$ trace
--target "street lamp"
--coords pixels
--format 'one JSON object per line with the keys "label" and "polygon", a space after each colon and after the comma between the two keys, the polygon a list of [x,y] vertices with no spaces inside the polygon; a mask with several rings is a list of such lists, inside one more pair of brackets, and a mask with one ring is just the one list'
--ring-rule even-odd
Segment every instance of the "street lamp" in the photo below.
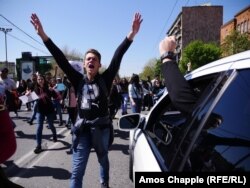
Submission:
{"label": "street lamp", "polygon": [[7,33],[12,31],[12,28],[1,28],[0,26],[0,31],[3,31],[5,35],[5,43],[6,57],[6,65],[8,61],[7,58],[7,36],[6,38]]}

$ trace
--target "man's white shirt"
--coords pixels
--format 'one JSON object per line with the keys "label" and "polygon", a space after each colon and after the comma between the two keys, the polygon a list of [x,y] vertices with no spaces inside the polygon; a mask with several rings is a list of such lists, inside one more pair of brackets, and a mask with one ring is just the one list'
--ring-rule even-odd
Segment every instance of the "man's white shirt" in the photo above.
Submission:
{"label": "man's white shirt", "polygon": [[16,89],[16,84],[14,80],[10,78],[2,79],[0,76],[0,83],[5,86],[5,89],[11,91]]}

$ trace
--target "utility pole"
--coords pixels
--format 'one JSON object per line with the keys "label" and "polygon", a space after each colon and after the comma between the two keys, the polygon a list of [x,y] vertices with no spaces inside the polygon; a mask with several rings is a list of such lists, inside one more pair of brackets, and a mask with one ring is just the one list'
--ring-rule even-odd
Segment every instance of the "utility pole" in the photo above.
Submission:
{"label": "utility pole", "polygon": [[12,28],[1,28],[0,26],[0,31],[4,32],[5,36],[5,44],[6,58],[6,65],[8,68],[8,64],[7,53],[7,36],[6,36],[8,32],[11,32],[12,30]]}

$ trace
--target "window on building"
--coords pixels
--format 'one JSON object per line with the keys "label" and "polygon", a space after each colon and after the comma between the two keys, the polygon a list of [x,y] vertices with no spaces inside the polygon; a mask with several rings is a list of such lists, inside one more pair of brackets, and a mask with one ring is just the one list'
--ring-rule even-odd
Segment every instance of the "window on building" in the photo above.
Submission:
{"label": "window on building", "polygon": [[244,25],[243,33],[247,33],[247,21],[245,20],[243,25]]}
{"label": "window on building", "polygon": [[240,33],[244,33],[244,22],[242,22],[241,25]]}
{"label": "window on building", "polygon": [[250,27],[249,18],[246,22],[246,31],[247,33],[250,32]]}
{"label": "window on building", "polygon": [[237,27],[237,31],[240,32],[240,24],[238,24]]}

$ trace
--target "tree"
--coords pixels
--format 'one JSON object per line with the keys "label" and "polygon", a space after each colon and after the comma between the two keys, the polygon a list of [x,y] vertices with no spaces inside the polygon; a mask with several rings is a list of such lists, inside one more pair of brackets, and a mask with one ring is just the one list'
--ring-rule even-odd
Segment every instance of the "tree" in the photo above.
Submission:
{"label": "tree", "polygon": [[[67,59],[70,60],[83,61],[83,55],[75,50],[71,50],[71,52],[66,45],[62,50]],[[49,63],[51,63],[51,68],[49,70],[52,74],[54,76],[58,77],[62,77],[64,76],[64,72],[58,67],[56,62],[57,61],[53,60]],[[56,76],[55,74],[56,72]]]}
{"label": "tree", "polygon": [[192,64],[192,68],[193,70],[199,67],[216,60],[220,58],[221,52],[220,48],[214,43],[205,43],[199,40],[195,40],[187,45],[183,50],[182,59],[179,63],[179,68],[184,75],[187,69],[187,64],[190,63]]}
{"label": "tree", "polygon": [[246,33],[242,34],[239,32],[235,30],[233,30],[230,34],[226,36],[221,47],[222,51],[222,55],[223,57],[231,55],[248,50],[250,49],[250,40],[248,39],[248,35]]}
{"label": "tree", "polygon": [[62,50],[65,55],[66,56],[68,60],[73,60],[82,61],[83,59],[83,54],[74,49],[73,50],[69,50],[69,49],[66,45]]}
{"label": "tree", "polygon": [[152,78],[154,77],[155,73],[155,68],[157,61],[156,59],[152,59],[148,61],[144,67],[142,73],[139,74],[140,78],[144,80],[146,80],[148,76]]}
{"label": "tree", "polygon": [[155,76],[155,75],[159,75],[160,79],[162,79],[163,78],[161,68],[162,63],[160,59],[156,59],[156,62],[154,72],[154,78]]}

